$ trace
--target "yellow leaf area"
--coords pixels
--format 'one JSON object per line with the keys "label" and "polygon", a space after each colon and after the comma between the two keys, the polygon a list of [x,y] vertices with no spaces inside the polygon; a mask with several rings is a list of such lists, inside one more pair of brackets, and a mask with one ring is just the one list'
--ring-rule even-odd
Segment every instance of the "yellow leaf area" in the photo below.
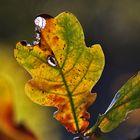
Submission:
{"label": "yellow leaf area", "polygon": [[[32,78],[26,85],[26,91],[31,100],[41,105],[48,106],[52,106],[58,108],[58,112],[55,112],[54,117],[62,123],[67,129],[69,131],[73,133],[81,133],[87,128],[89,123],[88,120],[90,116],[86,109],[95,101],[96,97],[96,93],[90,93],[91,89],[96,83],[99,79],[103,70],[104,66],[104,55],[100,45],[94,45],[90,48],[86,47],[84,40],[84,36],[82,28],[79,22],[73,14],[66,12],[64,12],[54,18],[45,18],[45,27],[40,27],[39,33],[40,35],[40,39],[38,44],[28,45],[24,42],[17,43],[15,51],[15,56],[18,62],[31,74]],[[41,20],[44,21],[44,15]]]}

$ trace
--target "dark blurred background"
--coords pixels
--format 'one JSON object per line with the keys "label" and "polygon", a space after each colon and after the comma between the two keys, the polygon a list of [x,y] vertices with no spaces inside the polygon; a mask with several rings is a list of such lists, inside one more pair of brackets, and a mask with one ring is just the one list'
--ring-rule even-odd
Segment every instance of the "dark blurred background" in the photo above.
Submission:
{"label": "dark blurred background", "polygon": [[[132,76],[137,73],[140,69],[140,4],[140,0],[87,0],[72,0],[70,1],[62,0],[0,0],[0,44],[8,44],[8,49],[13,50],[17,41],[26,40],[30,43],[33,39],[34,33],[34,17],[42,13],[46,13],[55,16],[64,11],[69,11],[76,15],[83,27],[85,35],[85,39],[87,46],[97,43],[101,44],[105,54],[106,60],[106,65],[104,71],[100,80],[97,84],[92,90],[98,93],[98,97],[95,104],[88,110],[91,112],[91,124],[94,124],[97,117],[99,113],[103,113],[111,101],[114,95],[121,86]],[[140,111],[137,111],[133,117],[138,119],[132,119],[122,124],[116,129],[110,133],[104,135],[107,139],[112,140],[132,140],[140,134]],[[63,139],[68,140],[72,140],[72,136],[62,127]]]}

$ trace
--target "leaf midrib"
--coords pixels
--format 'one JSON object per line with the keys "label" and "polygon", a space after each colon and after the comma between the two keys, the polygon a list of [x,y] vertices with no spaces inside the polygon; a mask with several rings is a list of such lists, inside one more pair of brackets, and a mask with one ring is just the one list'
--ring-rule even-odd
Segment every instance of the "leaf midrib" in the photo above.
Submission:
{"label": "leaf midrib", "polygon": [[70,91],[67,83],[63,73],[61,68],[60,71],[60,72],[65,86],[68,94],[68,96],[70,103],[72,112],[76,126],[76,128],[79,134],[80,131],[78,122],[76,114],[74,105],[72,97],[72,95],[71,91]]}

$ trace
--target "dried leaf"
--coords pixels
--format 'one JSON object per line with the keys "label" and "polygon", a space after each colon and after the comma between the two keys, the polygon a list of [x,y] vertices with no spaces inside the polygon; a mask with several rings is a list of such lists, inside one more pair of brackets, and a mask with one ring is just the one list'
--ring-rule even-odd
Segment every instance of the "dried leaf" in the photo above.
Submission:
{"label": "dried leaf", "polygon": [[73,14],[65,12],[53,18],[47,15],[42,15],[38,16],[35,20],[36,30],[36,41],[33,42],[33,45],[27,44],[24,41],[17,43],[15,51],[15,56],[18,62],[31,74],[32,78],[26,85],[26,91],[29,97],[35,102],[42,105],[49,106],[57,107],[58,111],[54,113],[54,117],[62,123],[69,131],[73,133],[82,132],[86,129],[88,125],[89,113],[85,110],[93,103],[97,95],[89,92],[99,79],[103,70],[104,64],[104,55],[100,46],[101,45],[94,45],[90,48],[87,48],[84,41],[84,36],[82,28],[79,22]]}

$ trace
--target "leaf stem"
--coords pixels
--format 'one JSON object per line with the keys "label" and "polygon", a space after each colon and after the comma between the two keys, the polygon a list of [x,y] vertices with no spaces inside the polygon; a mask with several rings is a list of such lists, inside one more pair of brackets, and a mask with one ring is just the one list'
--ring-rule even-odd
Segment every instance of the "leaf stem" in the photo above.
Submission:
{"label": "leaf stem", "polygon": [[104,118],[104,115],[100,115],[99,113],[99,116],[94,126],[92,127],[83,134],[86,136],[90,136],[95,133],[98,127]]}

